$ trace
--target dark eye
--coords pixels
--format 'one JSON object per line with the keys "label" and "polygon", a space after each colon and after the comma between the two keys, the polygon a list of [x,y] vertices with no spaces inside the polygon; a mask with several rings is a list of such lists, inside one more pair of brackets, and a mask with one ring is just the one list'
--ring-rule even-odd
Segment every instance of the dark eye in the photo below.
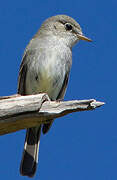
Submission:
{"label": "dark eye", "polygon": [[65,26],[66,30],[70,31],[71,29],[72,31],[72,25],[68,23],[66,23]]}

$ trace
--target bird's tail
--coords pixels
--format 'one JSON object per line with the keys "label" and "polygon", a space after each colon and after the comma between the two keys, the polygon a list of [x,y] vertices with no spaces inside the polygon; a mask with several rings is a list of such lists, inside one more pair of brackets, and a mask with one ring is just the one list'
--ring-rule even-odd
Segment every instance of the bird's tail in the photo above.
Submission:
{"label": "bird's tail", "polygon": [[39,149],[40,139],[41,129],[41,125],[40,127],[32,128],[27,129],[25,141],[23,154],[20,166],[20,171],[21,175],[26,176],[33,177],[36,171],[36,169],[38,161],[38,155]]}

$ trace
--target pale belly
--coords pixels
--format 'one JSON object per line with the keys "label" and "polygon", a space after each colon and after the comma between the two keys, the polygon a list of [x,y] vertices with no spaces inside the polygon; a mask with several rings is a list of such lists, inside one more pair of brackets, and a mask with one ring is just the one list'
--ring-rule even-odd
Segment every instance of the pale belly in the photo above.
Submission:
{"label": "pale belly", "polygon": [[51,100],[56,100],[62,87],[64,80],[65,74],[65,70],[63,66],[62,67],[58,67],[54,65],[54,66],[48,64],[48,66],[46,63],[46,66],[39,68],[36,74],[34,72],[32,73],[28,72],[27,74],[26,87],[26,94],[32,94],[43,93],[47,93]]}
{"label": "pale belly", "polygon": [[26,77],[26,83],[25,81],[26,87],[26,94],[32,94],[43,93],[47,93],[52,100],[56,100],[62,88],[64,81],[66,73],[70,73],[69,72],[71,65],[72,60],[71,51],[69,48],[63,45],[63,46],[56,45],[56,46],[51,47],[44,49],[39,49],[39,51],[36,51],[35,58],[32,59],[29,67],[28,65],[28,71]]}

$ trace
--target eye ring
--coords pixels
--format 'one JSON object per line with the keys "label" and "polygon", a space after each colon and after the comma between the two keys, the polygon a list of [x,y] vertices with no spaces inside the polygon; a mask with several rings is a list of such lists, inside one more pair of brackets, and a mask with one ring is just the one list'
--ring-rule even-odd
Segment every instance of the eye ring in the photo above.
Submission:
{"label": "eye ring", "polygon": [[72,30],[72,25],[68,23],[65,24],[65,29],[68,31]]}

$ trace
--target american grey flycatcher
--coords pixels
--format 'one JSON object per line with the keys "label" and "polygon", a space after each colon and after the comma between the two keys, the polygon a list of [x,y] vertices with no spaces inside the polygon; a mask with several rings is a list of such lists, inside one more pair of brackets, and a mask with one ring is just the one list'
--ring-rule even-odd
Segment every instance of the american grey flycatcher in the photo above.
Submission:
{"label": "american grey flycatcher", "polygon": [[[69,74],[72,63],[72,47],[80,40],[85,40],[90,42],[91,40],[84,36],[81,29],[80,25],[76,21],[70,17],[65,15],[59,15],[48,18],[42,25],[39,30],[32,39],[29,43],[25,50],[20,68],[18,83],[18,93],[22,95],[27,95],[41,93],[47,93],[51,100],[56,100],[63,99],[65,94],[66,89],[68,82]],[[20,173],[25,176],[33,177],[35,173],[38,161],[38,155],[40,139],[41,127],[44,134],[48,131],[53,121],[52,119],[51,122],[47,124],[44,124],[42,128],[41,126],[27,129],[24,148],[23,155],[20,167]]]}

